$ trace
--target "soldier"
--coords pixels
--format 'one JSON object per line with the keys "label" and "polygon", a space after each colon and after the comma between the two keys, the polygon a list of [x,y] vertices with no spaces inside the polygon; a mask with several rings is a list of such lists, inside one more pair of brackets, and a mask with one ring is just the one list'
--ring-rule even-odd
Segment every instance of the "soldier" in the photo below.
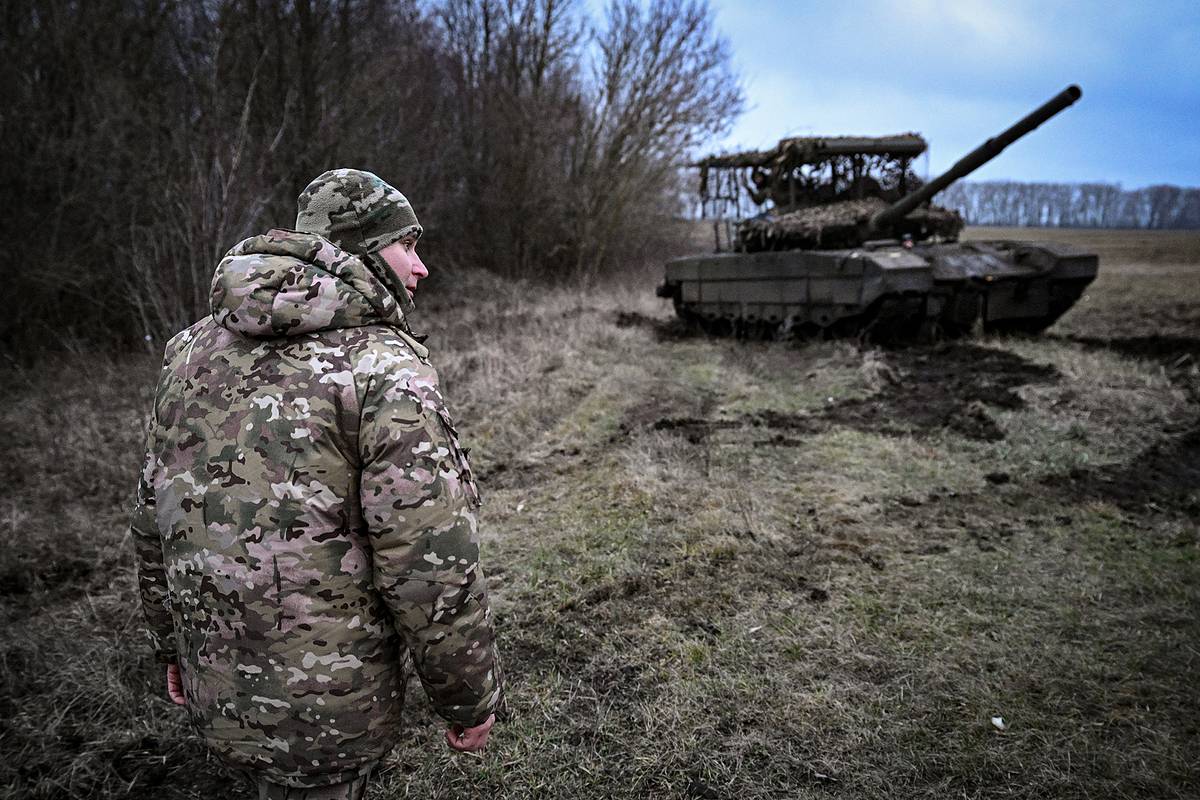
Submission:
{"label": "soldier", "polygon": [[168,342],[147,431],[147,450],[131,521],[142,601],[157,659],[166,664],[168,690],[216,756],[255,781],[260,798],[359,798],[372,769],[394,745],[406,681],[406,651],[436,712],[448,721],[447,743],[457,751],[483,748],[502,698],[501,676],[478,547],[476,512],[480,497],[426,350],[407,324],[418,282],[428,274],[415,249],[422,229],[406,197],[372,173],[342,168],[322,174],[301,193],[295,231],[275,229],[235,245],[217,266],[211,286],[211,313]]}

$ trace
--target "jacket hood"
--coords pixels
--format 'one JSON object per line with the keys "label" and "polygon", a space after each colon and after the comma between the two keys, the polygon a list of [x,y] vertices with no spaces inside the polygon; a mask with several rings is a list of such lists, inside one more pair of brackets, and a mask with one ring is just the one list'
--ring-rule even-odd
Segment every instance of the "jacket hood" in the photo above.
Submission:
{"label": "jacket hood", "polygon": [[271,338],[323,330],[381,324],[407,328],[404,312],[391,292],[359,257],[347,252],[317,234],[277,229],[252,237],[235,245],[218,264],[211,283],[210,308],[215,322],[247,338]]}

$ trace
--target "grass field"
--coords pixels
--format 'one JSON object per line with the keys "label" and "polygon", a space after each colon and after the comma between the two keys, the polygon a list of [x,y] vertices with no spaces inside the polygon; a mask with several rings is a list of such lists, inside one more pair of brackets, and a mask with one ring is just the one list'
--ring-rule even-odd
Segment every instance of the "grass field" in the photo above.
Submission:
{"label": "grass field", "polygon": [[[1102,272],[1078,306],[1039,339],[985,338],[887,351],[843,342],[751,343],[674,335],[668,305],[652,296],[656,273],[591,291],[535,289],[470,273],[446,276],[444,294],[423,299],[421,319],[485,491],[484,544],[513,712],[483,756],[451,755],[415,684],[402,738],[369,797],[554,798],[1198,797],[1200,779],[1200,233],[978,230],[969,238],[1064,238],[1099,251]],[[126,525],[158,358],[79,353],[36,371],[5,373],[0,614],[0,786],[6,797],[239,797],[171,706],[141,633]]]}

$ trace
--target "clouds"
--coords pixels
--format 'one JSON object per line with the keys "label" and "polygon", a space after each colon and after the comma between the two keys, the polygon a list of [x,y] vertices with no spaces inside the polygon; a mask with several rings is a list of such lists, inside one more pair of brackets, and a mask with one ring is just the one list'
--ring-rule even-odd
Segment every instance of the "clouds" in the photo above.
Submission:
{"label": "clouds", "polygon": [[930,169],[938,171],[1072,82],[1082,85],[1084,98],[975,174],[979,177],[1033,180],[1110,180],[1130,186],[1166,182],[1200,186],[1200,14],[1195,3],[1081,3],[977,0],[929,0],[798,3],[781,0],[714,0],[719,26],[729,37],[746,81],[750,109],[722,145],[767,146],[786,134],[879,134],[918,130],[931,142]]}
{"label": "clouds", "polygon": [[1019,13],[1013,4],[1007,3],[1002,5],[976,0],[912,0],[904,6],[889,4],[890,11],[913,21],[918,29],[941,35],[961,36],[975,46],[987,48],[995,52],[1007,49],[1012,41],[1025,41],[1031,44],[1044,44],[1045,31],[1033,25],[1028,15]]}

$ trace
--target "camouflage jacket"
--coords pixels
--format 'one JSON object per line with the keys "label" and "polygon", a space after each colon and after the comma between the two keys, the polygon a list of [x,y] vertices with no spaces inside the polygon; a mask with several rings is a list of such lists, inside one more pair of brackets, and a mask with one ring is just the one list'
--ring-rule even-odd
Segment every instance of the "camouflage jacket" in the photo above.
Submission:
{"label": "camouflage jacket", "polygon": [[501,684],[477,536],[478,493],[424,347],[409,335],[396,300],[361,261],[317,235],[275,230],[237,244],[215,269],[209,315],[171,339],[166,350],[147,434],[147,451],[131,519],[142,603],[159,660],[179,662],[190,719],[214,752],[232,766],[260,770],[273,780],[302,788],[349,780],[392,747],[404,693],[406,650],[437,713],[467,727],[484,721],[500,702]]}

